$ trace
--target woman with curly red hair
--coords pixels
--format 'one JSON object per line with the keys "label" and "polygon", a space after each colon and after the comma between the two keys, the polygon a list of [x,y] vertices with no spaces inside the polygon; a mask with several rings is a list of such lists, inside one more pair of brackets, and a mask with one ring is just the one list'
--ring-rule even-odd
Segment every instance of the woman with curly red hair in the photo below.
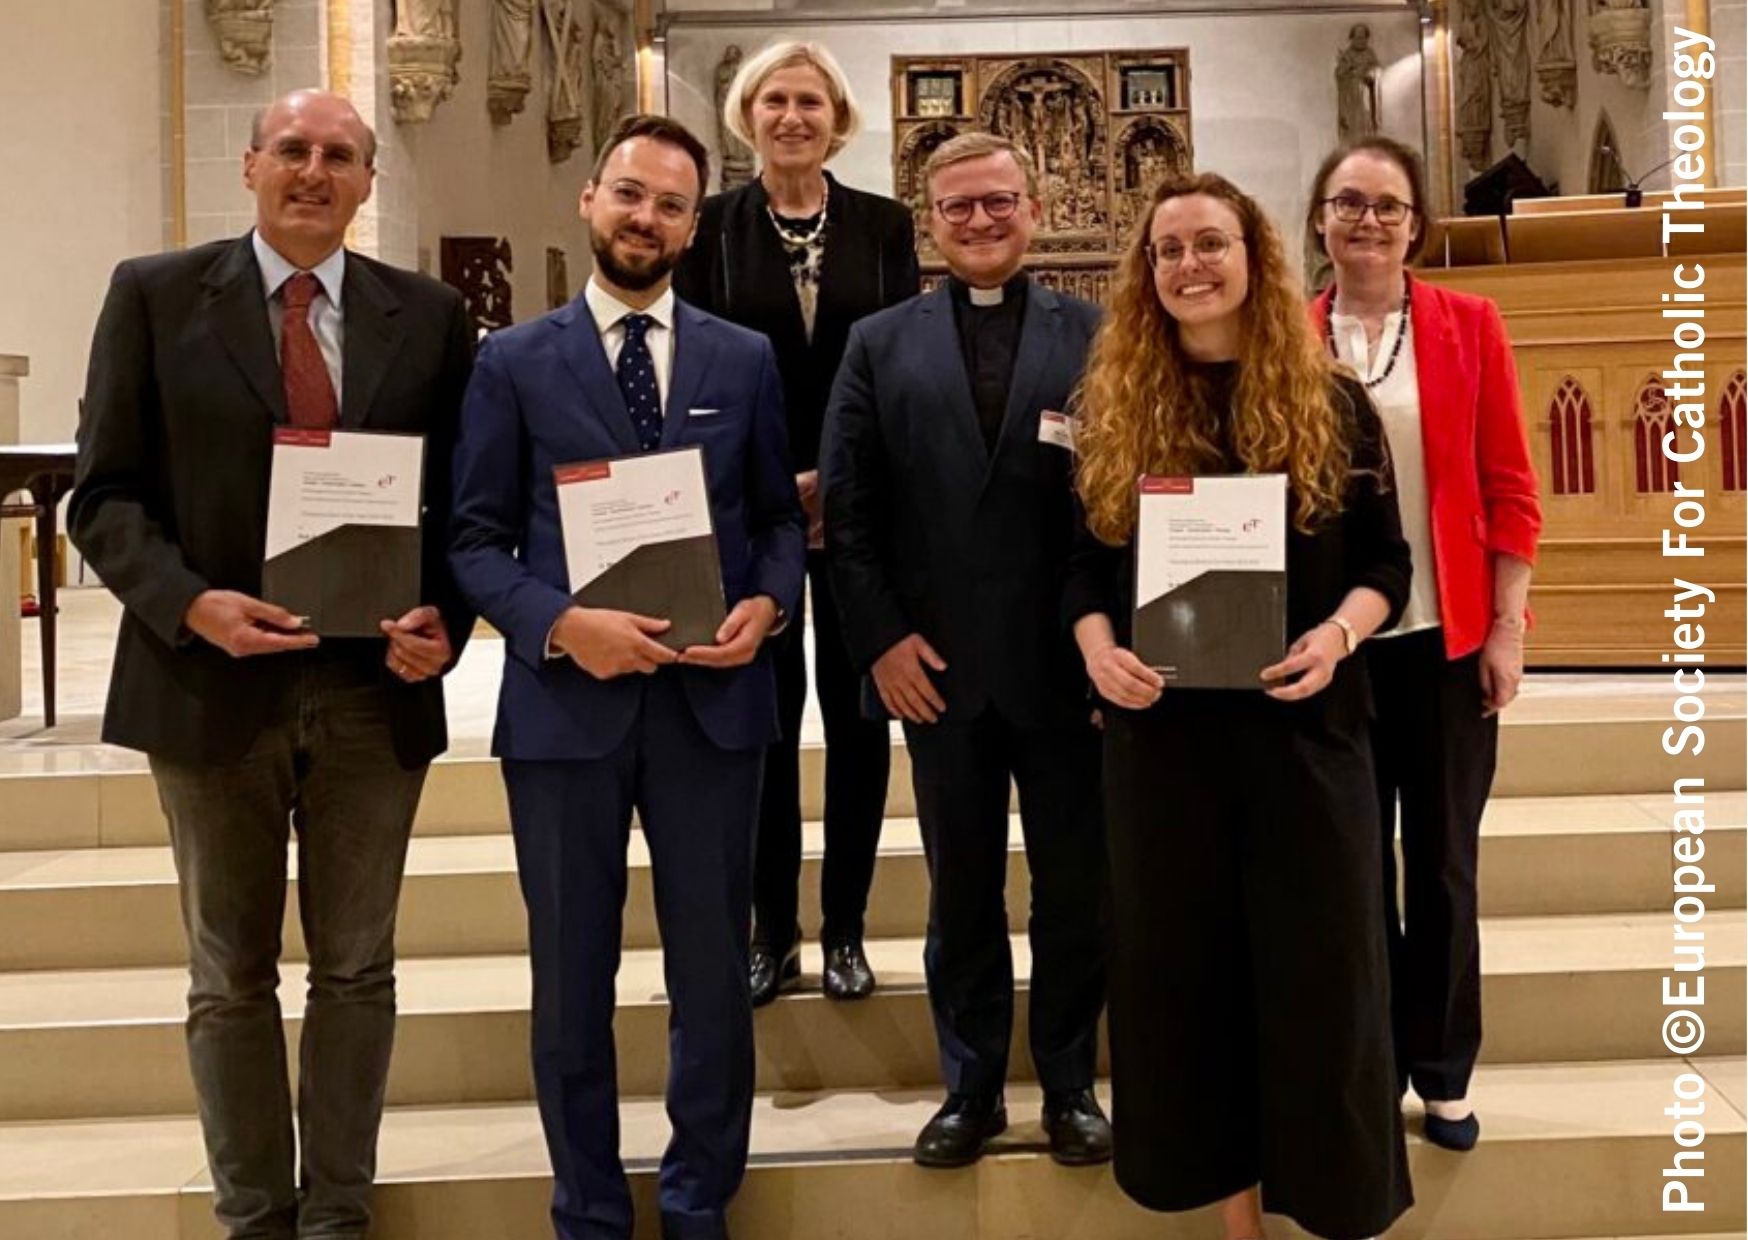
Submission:
{"label": "woman with curly red hair", "polygon": [[[1117,1182],[1145,1207],[1174,1212],[1218,1201],[1230,1240],[1257,1240],[1264,1209],[1286,1214],[1317,1235],[1347,1240],[1381,1234],[1411,1201],[1391,1046],[1378,872],[1380,840],[1369,743],[1370,689],[1354,645],[1395,620],[1408,596],[1409,567],[1379,423],[1360,385],[1339,375],[1306,321],[1303,299],[1276,230],[1250,197],[1216,174],[1162,182],[1121,263],[1110,312],[1094,346],[1077,405],[1077,490],[1084,521],[1065,606],[1104,714],[1106,795],[1115,931],[1109,1014]],[[1283,474],[1288,484],[1287,621],[1296,640],[1248,691],[1170,687],[1130,649],[1140,475]]]}

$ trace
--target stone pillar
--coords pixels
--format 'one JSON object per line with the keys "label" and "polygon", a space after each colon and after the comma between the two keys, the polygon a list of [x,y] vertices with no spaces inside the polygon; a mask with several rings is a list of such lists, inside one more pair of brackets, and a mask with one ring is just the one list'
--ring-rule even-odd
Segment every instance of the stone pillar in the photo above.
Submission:
{"label": "stone pillar", "polygon": [[[20,596],[20,532],[30,525],[25,519],[0,520],[0,720],[15,718],[22,713],[22,682]],[[0,354],[0,444],[16,444],[20,439],[19,381],[29,374],[28,357]]]}

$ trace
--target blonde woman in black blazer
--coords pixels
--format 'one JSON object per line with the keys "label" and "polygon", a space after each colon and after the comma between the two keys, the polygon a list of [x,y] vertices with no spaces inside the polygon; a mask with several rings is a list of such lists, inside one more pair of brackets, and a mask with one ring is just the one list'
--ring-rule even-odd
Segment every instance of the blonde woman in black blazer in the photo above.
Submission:
{"label": "blonde woman in black blazer", "polygon": [[[860,115],[842,71],[830,53],[815,43],[783,42],[748,58],[726,93],[724,123],[759,154],[760,174],[746,186],[706,200],[693,245],[675,275],[675,290],[695,306],[768,335],[783,382],[791,451],[811,525],[808,558],[815,639],[814,677],[826,734],[825,858],[822,887],[825,994],[842,1000],[866,997],[876,983],[863,951],[864,917],[885,803],[890,754],[887,724],[862,717],[858,680],[846,653],[826,569],[818,494],[818,454],[824,410],[853,322],[920,291],[911,212],[890,198],[845,187],[824,169],[860,127]],[[781,640],[777,666],[783,739],[767,752],[755,868],[755,925],[750,977],[755,1007],[800,978],[798,900],[801,853],[799,730],[807,691],[803,625],[797,615]]]}

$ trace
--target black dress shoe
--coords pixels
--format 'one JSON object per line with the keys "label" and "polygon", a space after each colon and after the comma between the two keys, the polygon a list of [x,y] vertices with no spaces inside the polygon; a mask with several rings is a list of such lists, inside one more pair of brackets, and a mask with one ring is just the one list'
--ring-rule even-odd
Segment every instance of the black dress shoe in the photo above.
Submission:
{"label": "black dress shoe", "polygon": [[1427,1111],[1424,1116],[1424,1134],[1428,1141],[1443,1148],[1458,1152],[1469,1152],[1477,1144],[1480,1131],[1480,1121],[1474,1113],[1460,1120],[1445,1119]]}
{"label": "black dress shoe", "polygon": [[852,940],[827,948],[823,978],[824,993],[830,998],[838,1000],[859,1000],[868,997],[875,989],[876,979],[867,961],[861,941]]}
{"label": "black dress shoe", "polygon": [[751,949],[750,966],[751,1003],[755,1009],[771,1003],[783,989],[798,982],[800,975],[799,945],[790,946],[781,957],[768,946],[754,944]]}
{"label": "black dress shoe", "polygon": [[1111,1161],[1113,1146],[1111,1126],[1091,1089],[1073,1091],[1047,1091],[1043,1106],[1042,1125],[1049,1139],[1051,1155],[1054,1161],[1064,1166],[1086,1166]]}
{"label": "black dress shoe", "polygon": [[928,1168],[955,1168],[971,1165],[982,1156],[986,1143],[1006,1130],[1007,1114],[1001,1098],[950,1094],[945,1103],[924,1127],[915,1142],[913,1156],[916,1163]]}

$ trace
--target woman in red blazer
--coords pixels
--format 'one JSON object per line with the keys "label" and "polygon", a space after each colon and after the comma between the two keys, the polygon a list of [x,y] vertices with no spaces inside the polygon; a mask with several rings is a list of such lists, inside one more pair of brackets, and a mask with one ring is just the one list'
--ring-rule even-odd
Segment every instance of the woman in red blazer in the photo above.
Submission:
{"label": "woman in red blazer", "polygon": [[[1397,1073],[1425,1102],[1427,1138],[1450,1149],[1472,1149],[1480,1124],[1465,1097],[1481,1039],[1476,877],[1479,824],[1494,776],[1499,711],[1513,700],[1522,681],[1527,592],[1542,518],[1510,343],[1493,302],[1412,279],[1406,268],[1424,241],[1424,179],[1418,154],[1393,140],[1374,136],[1335,151],[1324,162],[1313,185],[1306,224],[1332,262],[1336,282],[1312,302],[1312,317],[1333,355],[1357,372],[1379,412],[1394,461],[1403,528],[1414,560],[1410,601],[1397,628],[1366,646],[1376,704],[1373,743],[1385,839],[1383,880],[1391,961]],[[1399,908],[1393,837],[1400,803],[1404,890]]]}

